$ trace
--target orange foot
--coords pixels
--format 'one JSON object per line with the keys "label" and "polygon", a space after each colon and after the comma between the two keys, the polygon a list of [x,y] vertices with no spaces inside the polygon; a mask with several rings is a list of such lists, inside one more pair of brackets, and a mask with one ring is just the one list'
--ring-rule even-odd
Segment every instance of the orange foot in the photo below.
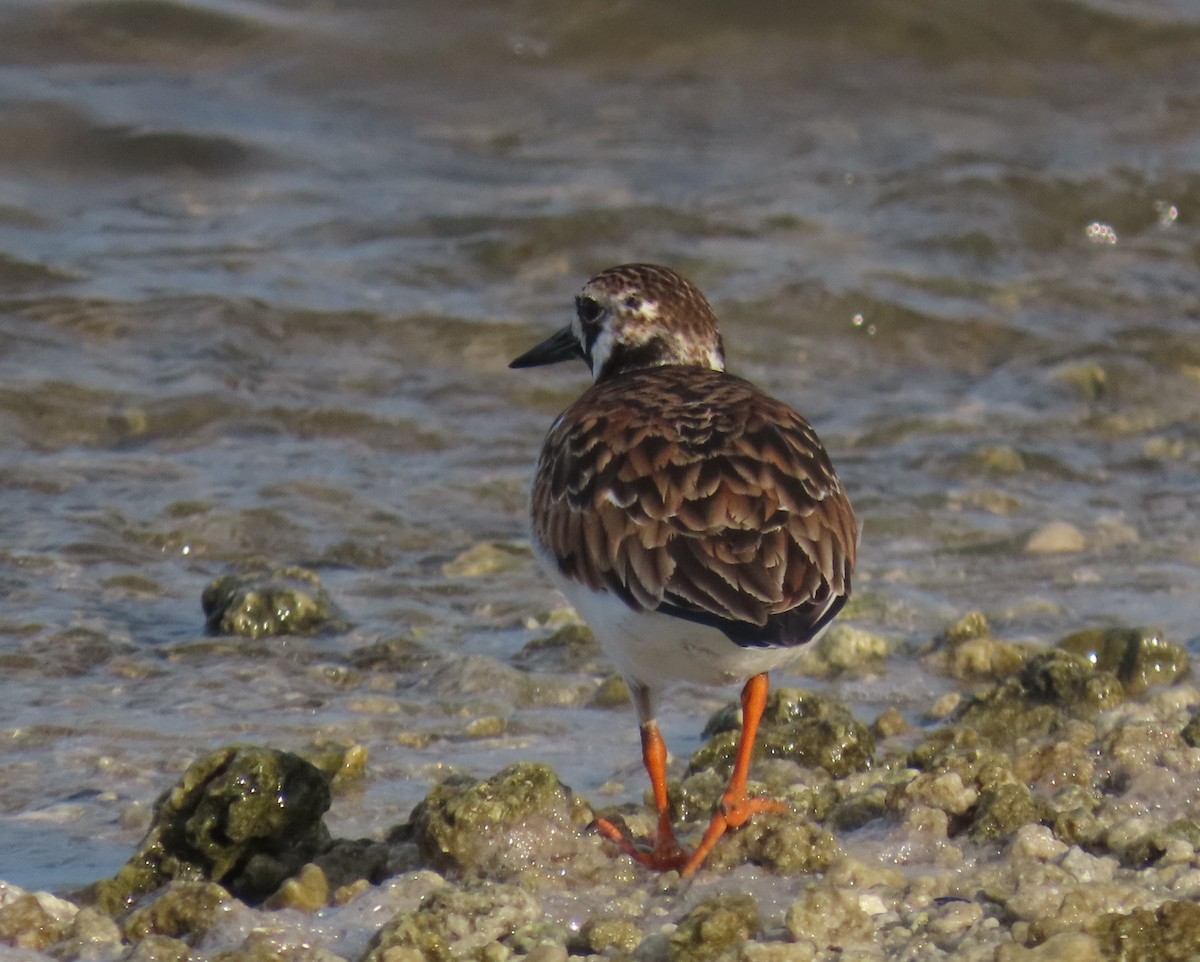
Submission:
{"label": "orange foot", "polygon": [[768,680],[765,672],[748,679],[742,691],[743,724],[735,750],[734,764],[728,785],[698,847],[690,855],[676,843],[670,819],[667,786],[667,749],[647,704],[639,707],[639,714],[645,719],[641,726],[643,761],[650,779],[659,824],[655,842],[649,850],[637,847],[622,831],[606,819],[598,819],[592,823],[603,837],[617,844],[623,852],[640,864],[659,871],[678,870],[684,879],[694,874],[716,843],[727,830],[741,826],[753,815],[764,812],[787,812],[786,807],[775,801],[747,796],[746,787],[754,741],[767,699]]}
{"label": "orange foot", "polygon": [[672,832],[660,833],[653,846],[649,850],[639,847],[623,832],[608,819],[596,818],[591,825],[603,838],[616,844],[622,852],[639,864],[656,871],[681,870],[689,860],[689,854],[679,847]]}
{"label": "orange foot", "polygon": [[731,791],[723,796],[699,844],[680,869],[682,878],[688,878],[698,869],[717,842],[728,829],[740,827],[754,815],[762,813],[784,813],[788,811],[786,806],[774,800],[747,796],[744,791],[737,792]]}

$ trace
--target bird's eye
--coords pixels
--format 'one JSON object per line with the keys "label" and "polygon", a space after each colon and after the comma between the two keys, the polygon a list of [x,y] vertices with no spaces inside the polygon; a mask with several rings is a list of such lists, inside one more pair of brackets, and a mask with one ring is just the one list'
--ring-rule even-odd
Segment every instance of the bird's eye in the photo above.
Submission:
{"label": "bird's eye", "polygon": [[577,314],[580,320],[584,323],[593,323],[599,319],[603,312],[601,305],[592,297],[585,295],[581,295],[576,298],[576,304]]}

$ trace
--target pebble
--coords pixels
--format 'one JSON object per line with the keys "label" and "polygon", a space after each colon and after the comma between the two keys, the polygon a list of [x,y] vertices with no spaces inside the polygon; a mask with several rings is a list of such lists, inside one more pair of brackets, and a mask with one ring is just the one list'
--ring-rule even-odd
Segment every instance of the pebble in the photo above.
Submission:
{"label": "pebble", "polygon": [[1038,528],[1029,538],[1024,548],[1027,552],[1037,554],[1064,553],[1081,552],[1086,546],[1086,538],[1080,529],[1074,525],[1066,522],[1057,521],[1048,523]]}

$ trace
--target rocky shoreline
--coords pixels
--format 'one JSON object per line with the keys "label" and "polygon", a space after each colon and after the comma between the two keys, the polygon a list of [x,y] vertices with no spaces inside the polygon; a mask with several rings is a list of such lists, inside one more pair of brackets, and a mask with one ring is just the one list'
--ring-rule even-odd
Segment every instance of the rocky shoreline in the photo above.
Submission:
{"label": "rocky shoreline", "polygon": [[[0,960],[117,962],[414,962],[418,959],[559,962],[573,956],[677,962],[710,960],[954,960],[988,962],[1194,959],[1200,938],[1200,693],[1189,680],[1185,650],[1148,632],[1120,629],[1076,633],[1046,650],[996,640],[980,615],[967,615],[920,655],[926,666],[971,688],[931,706],[928,727],[914,728],[891,709],[867,725],[838,702],[796,688],[773,691],[755,765],[756,790],[786,802],[787,813],[761,816],[724,840],[693,883],[642,871],[585,828],[596,814],[623,821],[636,837],[650,832],[653,818],[643,805],[601,810],[576,794],[547,765],[523,761],[482,780],[456,775],[433,788],[405,821],[382,839],[332,839],[322,817],[368,762],[355,747],[310,760],[271,748],[231,746],[199,759],[156,806],[154,822],[143,843],[117,875],[66,897],[0,885]],[[712,717],[704,744],[671,789],[683,835],[702,826],[723,785],[738,717],[734,705]],[[813,655],[830,670],[882,656],[887,648],[864,632],[846,627]],[[589,645],[574,625],[539,643],[538,657]]]}

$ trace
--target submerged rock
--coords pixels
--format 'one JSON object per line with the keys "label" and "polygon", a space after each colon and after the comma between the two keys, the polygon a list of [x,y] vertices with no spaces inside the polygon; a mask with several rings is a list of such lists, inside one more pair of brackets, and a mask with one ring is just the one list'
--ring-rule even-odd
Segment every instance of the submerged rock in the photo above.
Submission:
{"label": "submerged rock", "polygon": [[66,937],[76,910],[75,906],[44,893],[33,893],[23,892],[0,907],[0,943],[19,949],[42,950]]}
{"label": "submerged rock", "polygon": [[971,728],[944,728],[932,733],[909,753],[907,765],[918,773],[910,779],[899,778],[887,792],[887,809],[906,815],[919,807],[945,812],[952,820],[951,826],[958,832],[965,828],[973,839],[1000,840],[1010,837],[1028,823],[1049,823],[1055,815],[1049,805],[1035,798],[1027,784],[1015,773],[1013,761],[1008,754],[995,748]]}
{"label": "submerged rock", "polygon": [[1125,865],[1135,869],[1146,868],[1156,863],[1173,848],[1173,843],[1183,843],[1184,851],[1200,849],[1200,821],[1194,818],[1181,818],[1161,827],[1136,835],[1125,844],[1121,844],[1121,832],[1110,832],[1105,840]]}
{"label": "submerged rock", "polygon": [[[755,758],[785,758],[803,766],[821,768],[836,778],[871,767],[875,750],[875,740],[869,728],[856,720],[844,705],[803,690],[783,688],[771,691],[755,744]],[[709,720],[703,732],[710,740],[694,754],[689,763],[689,773],[712,768],[724,774],[731,769],[740,727],[740,705],[734,703],[716,712]]]}
{"label": "submerged rock", "polygon": [[428,895],[416,911],[401,913],[385,924],[373,938],[360,962],[392,962],[396,960],[425,960],[429,962],[494,962],[511,955],[508,945],[523,929],[543,922],[543,910],[539,900],[520,886],[490,883],[464,888],[442,888]]}
{"label": "submerged rock", "polygon": [[137,897],[170,881],[215,882],[250,904],[261,902],[330,843],[322,818],[330,804],[329,777],[299,756],[278,750],[252,747],[228,747],[201,758],[186,771],[181,781],[157,801],[152,827],[137,851],[113,879],[96,882],[85,895],[114,916]]}
{"label": "submerged rock", "polygon": [[402,675],[428,671],[444,665],[451,660],[445,653],[435,651],[418,641],[404,637],[380,640],[354,650],[349,655],[350,664],[360,670]]}
{"label": "submerged rock", "polygon": [[603,653],[590,628],[580,623],[568,623],[557,628],[551,635],[530,641],[513,658],[513,663],[524,670],[590,672],[597,671],[599,665],[605,663]]}
{"label": "submerged rock", "polygon": [[733,953],[758,933],[760,926],[758,906],[753,897],[747,894],[728,892],[701,901],[686,915],[668,941],[668,962],[708,962]]}
{"label": "submerged rock", "polygon": [[288,908],[311,914],[330,905],[331,889],[328,877],[320,866],[309,862],[301,868],[295,877],[285,880],[280,887],[263,905],[269,909],[277,909]]}
{"label": "submerged rock", "polygon": [[1127,962],[1194,962],[1200,952],[1200,903],[1193,901],[1168,901],[1154,910],[1140,909],[1127,914],[1108,914],[1096,919],[1089,928],[1104,949],[1106,958]]}
{"label": "submerged rock", "polygon": [[973,838],[984,840],[1000,840],[1012,836],[1025,824],[1050,822],[1053,815],[1048,805],[1035,799],[1028,786],[1022,783],[1013,782],[1003,784],[981,795],[971,817],[970,832]]}
{"label": "submerged rock", "polygon": [[238,571],[215,580],[205,588],[201,599],[207,628],[211,633],[238,635],[252,638],[288,634],[312,634],[345,630],[347,623],[314,573],[298,566],[275,568],[257,562],[248,564]]}
{"label": "submerged rock", "polygon": [[715,871],[727,870],[743,864],[754,864],[782,877],[823,872],[842,854],[840,845],[833,834],[803,816],[786,812],[759,814],[735,831],[726,833],[708,860],[707,867]]}
{"label": "submerged rock", "polygon": [[514,543],[479,543],[464,551],[455,558],[442,566],[442,574],[449,578],[477,578],[502,573],[529,563],[531,552],[528,544]]}
{"label": "submerged rock", "polygon": [[785,917],[785,925],[793,940],[813,950],[807,957],[811,958],[819,951],[837,950],[871,941],[874,931],[870,916],[862,909],[859,894],[854,890],[833,884],[829,879],[809,885],[789,907]]}
{"label": "submerged rock", "polygon": [[805,646],[791,665],[791,670],[810,677],[820,678],[849,676],[858,677],[884,672],[890,647],[886,639],[858,627],[840,623],[835,624],[813,644]]}
{"label": "submerged rock", "polygon": [[1070,553],[1083,551],[1087,545],[1086,537],[1081,530],[1071,523],[1063,521],[1052,521],[1041,526],[1030,535],[1024,548],[1027,552],[1037,554]]}
{"label": "submerged rock", "polygon": [[1187,653],[1183,648],[1161,638],[1156,632],[1139,628],[1095,628],[1072,633],[1059,641],[1058,648],[1084,658],[1096,668],[1114,673],[1130,695],[1140,695],[1153,685],[1172,683],[1187,673],[1189,665]]}
{"label": "submerged rock", "polygon": [[948,628],[936,651],[924,661],[933,668],[957,680],[1001,680],[1009,677],[1019,670],[1033,653],[1032,648],[992,638],[990,626],[981,612],[969,612]]}
{"label": "submerged rock", "polygon": [[990,637],[991,629],[985,615],[978,611],[968,611],[946,629],[944,637],[946,644],[953,645],[975,638]]}
{"label": "submerged rock", "polygon": [[644,933],[633,918],[621,918],[601,917],[589,919],[580,929],[577,936],[571,939],[569,946],[576,954],[601,955],[608,953],[632,953],[642,941]]}
{"label": "submerged rock", "polygon": [[187,941],[194,944],[212,927],[223,904],[232,898],[227,890],[214,883],[197,881],[176,881],[171,883],[146,904],[129,913],[122,923],[123,934],[131,941],[140,941],[152,935]]}
{"label": "submerged rock", "polygon": [[604,678],[591,697],[588,703],[589,707],[605,709],[624,708],[630,704],[630,693],[625,679],[618,673],[611,673]]}
{"label": "submerged rock", "polygon": [[998,746],[1010,746],[1018,738],[1038,738],[1059,730],[1071,718],[1091,719],[1104,710],[1115,707],[1125,699],[1122,683],[1110,672],[1094,668],[1085,658],[1062,651],[1050,650],[1036,655],[1026,662],[1017,675],[965,703],[957,716],[959,722],[974,729]]}
{"label": "submerged rock", "polygon": [[584,703],[593,693],[593,683],[556,672],[534,673],[520,670],[505,662],[487,655],[471,654],[448,660],[422,675],[417,686],[443,697],[459,698],[485,696],[491,701],[504,700],[517,707],[549,706],[560,707],[575,707]]}

